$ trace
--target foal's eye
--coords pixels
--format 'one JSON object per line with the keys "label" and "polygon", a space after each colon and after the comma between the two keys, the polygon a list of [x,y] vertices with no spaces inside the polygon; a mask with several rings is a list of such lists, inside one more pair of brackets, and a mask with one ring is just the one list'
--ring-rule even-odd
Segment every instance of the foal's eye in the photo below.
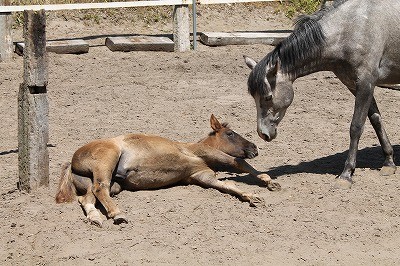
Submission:
{"label": "foal's eye", "polygon": [[228,137],[233,137],[234,136],[234,132],[233,131],[229,131],[226,133]]}

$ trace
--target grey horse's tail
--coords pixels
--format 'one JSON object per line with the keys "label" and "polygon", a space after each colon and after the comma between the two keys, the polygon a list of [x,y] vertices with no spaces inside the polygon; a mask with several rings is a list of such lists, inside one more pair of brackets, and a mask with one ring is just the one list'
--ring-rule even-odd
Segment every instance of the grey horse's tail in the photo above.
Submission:
{"label": "grey horse's tail", "polygon": [[68,162],[62,165],[61,169],[61,173],[58,190],[55,198],[57,203],[72,202],[76,197],[76,191],[75,187],[73,183],[73,179],[71,169],[71,164],[72,163]]}

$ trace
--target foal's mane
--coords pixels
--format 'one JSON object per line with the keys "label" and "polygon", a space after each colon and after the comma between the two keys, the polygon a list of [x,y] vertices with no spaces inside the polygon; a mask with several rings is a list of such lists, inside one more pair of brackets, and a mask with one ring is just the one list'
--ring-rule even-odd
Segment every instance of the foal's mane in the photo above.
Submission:
{"label": "foal's mane", "polygon": [[302,71],[300,63],[309,62],[309,63],[318,62],[318,60],[321,56],[322,50],[325,43],[325,36],[319,21],[324,15],[348,0],[336,0],[329,6],[324,4],[318,11],[311,15],[304,15],[299,17],[295,22],[295,27],[293,32],[285,39],[281,42],[257,64],[249,76],[248,83],[249,92],[252,96],[259,90],[263,96],[266,91],[264,80],[266,76],[266,70],[267,66],[275,66],[278,60],[280,61],[280,68],[283,73],[288,73],[296,75]]}

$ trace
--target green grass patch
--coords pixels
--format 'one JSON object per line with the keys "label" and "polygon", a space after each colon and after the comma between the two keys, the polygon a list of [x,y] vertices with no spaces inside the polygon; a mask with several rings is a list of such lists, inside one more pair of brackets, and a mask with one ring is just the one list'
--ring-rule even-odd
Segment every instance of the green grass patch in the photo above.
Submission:
{"label": "green grass patch", "polygon": [[310,14],[316,11],[319,7],[321,3],[321,0],[290,0],[286,5],[285,9],[284,11],[287,17],[291,18],[299,14]]}

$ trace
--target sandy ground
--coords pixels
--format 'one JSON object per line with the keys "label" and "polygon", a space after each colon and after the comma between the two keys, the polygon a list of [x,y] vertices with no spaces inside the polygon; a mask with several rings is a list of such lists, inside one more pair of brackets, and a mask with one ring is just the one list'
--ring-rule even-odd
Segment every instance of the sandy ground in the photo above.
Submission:
{"label": "sandy ground", "polygon": [[[17,97],[19,85],[22,81],[22,57],[15,56],[10,62],[0,63],[0,112],[3,116],[0,131],[1,202],[0,209],[0,265],[314,265],[399,265],[400,259],[399,174],[382,178],[378,171],[383,161],[379,143],[368,123],[361,139],[354,187],[350,190],[332,190],[334,178],[341,172],[345,160],[349,141],[348,132],[354,101],[347,89],[329,72],[322,72],[295,81],[295,99],[280,127],[278,139],[266,144],[256,134],[255,105],[245,86],[249,70],[243,62],[243,53],[259,60],[273,47],[261,45],[210,47],[199,45],[198,50],[184,53],[144,52],[119,53],[110,51],[102,45],[106,34],[163,34],[171,32],[172,24],[163,22],[149,24],[109,23],[93,24],[70,20],[48,20],[48,39],[85,37],[92,45],[87,55],[49,55],[49,78],[48,93],[50,108],[50,185],[29,194],[17,190]],[[127,215],[129,224],[115,225],[108,219],[102,229],[86,223],[84,214],[78,204],[54,204],[61,163],[70,159],[75,150],[92,139],[113,136],[131,132],[151,133],[182,141],[197,141],[209,132],[209,117],[211,112],[259,146],[261,155],[248,162],[274,177],[283,186],[280,192],[270,192],[258,181],[246,175],[219,174],[218,178],[230,180],[246,191],[257,193],[267,201],[264,207],[253,208],[234,197],[216,191],[195,186],[181,186],[151,191],[123,192],[114,198]],[[233,5],[214,10],[212,6],[199,9],[199,31],[214,31],[290,29],[292,22],[268,7],[251,8]],[[377,89],[376,94],[396,155],[400,153],[399,138],[400,118],[395,102],[400,98],[400,92]],[[19,28],[14,31],[15,39],[22,35]]]}

